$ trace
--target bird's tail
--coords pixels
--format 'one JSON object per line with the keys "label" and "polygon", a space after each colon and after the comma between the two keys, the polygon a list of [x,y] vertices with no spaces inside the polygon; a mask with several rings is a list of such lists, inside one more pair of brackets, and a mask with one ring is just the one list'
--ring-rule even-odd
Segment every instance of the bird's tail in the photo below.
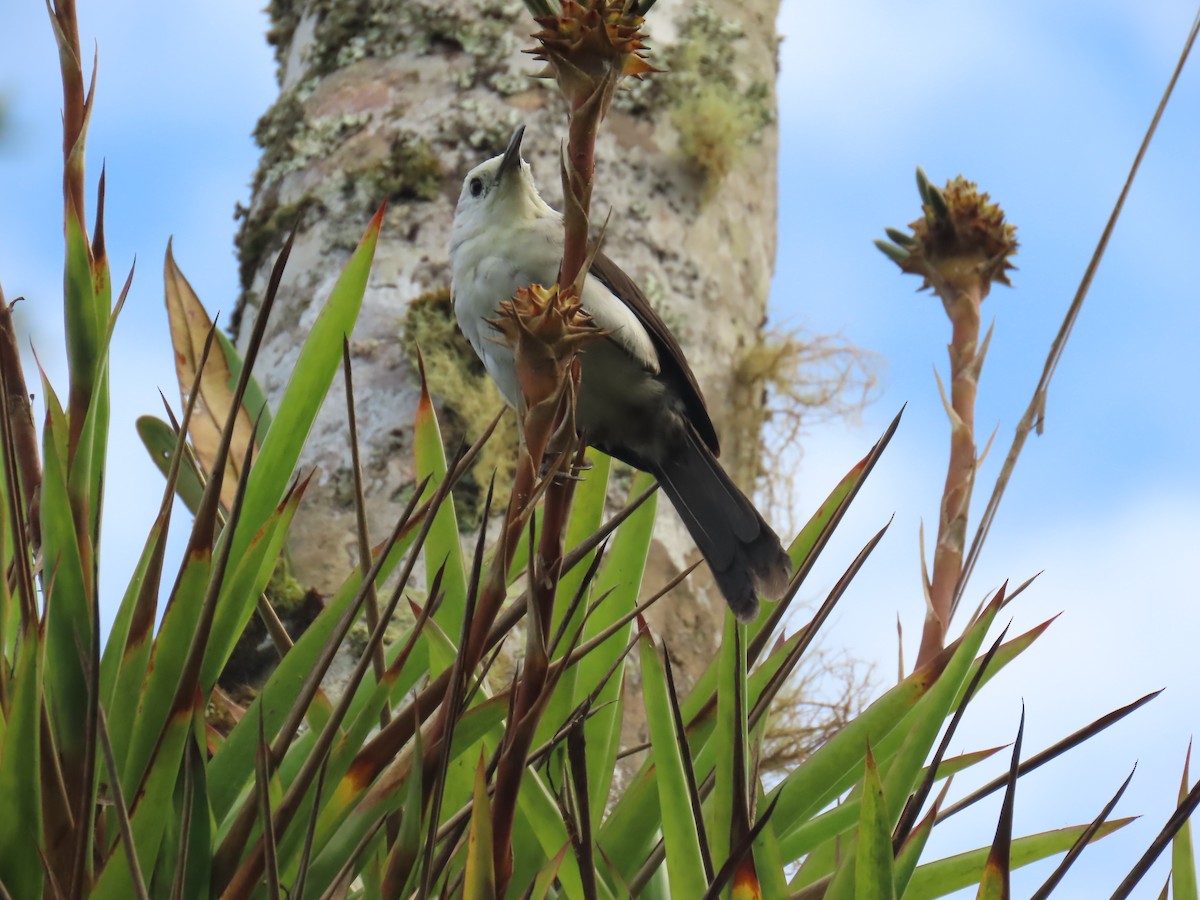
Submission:
{"label": "bird's tail", "polygon": [[668,460],[654,473],[708,564],[728,604],[738,619],[744,622],[753,620],[758,613],[759,596],[775,600],[785,592],[791,572],[791,563],[778,537],[749,500],[735,485],[708,448],[688,429],[687,437]]}

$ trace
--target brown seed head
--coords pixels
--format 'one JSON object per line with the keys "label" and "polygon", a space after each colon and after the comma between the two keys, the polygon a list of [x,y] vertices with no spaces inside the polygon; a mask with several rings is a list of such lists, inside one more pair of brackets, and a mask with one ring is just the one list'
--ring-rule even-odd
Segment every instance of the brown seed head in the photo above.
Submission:
{"label": "brown seed head", "polygon": [[539,75],[556,78],[560,90],[574,111],[600,90],[605,113],[615,84],[624,76],[639,78],[657,70],[645,60],[645,34],[640,30],[645,19],[625,11],[623,5],[609,0],[562,0],[560,15],[536,17],[543,29],[533,35],[540,45],[529,52],[547,63],[547,68]]}
{"label": "brown seed head", "polygon": [[488,321],[500,334],[497,340],[513,349],[516,372],[527,407],[534,407],[558,395],[577,352],[583,345],[603,334],[583,308],[573,290],[560,291],[557,285],[548,288],[535,284],[519,290],[514,297],[501,303],[497,317]]}
{"label": "brown seed head", "polygon": [[928,183],[922,171],[918,170],[918,184],[922,197],[923,217],[910,224],[911,235],[889,229],[888,234],[896,244],[876,243],[904,272],[923,276],[922,289],[931,287],[947,300],[943,289],[977,292],[980,299],[985,297],[994,281],[1011,287],[1007,272],[1016,267],[1010,262],[1018,247],[1014,225],[1006,222],[1003,210],[973,183],[958,175],[941,190]]}

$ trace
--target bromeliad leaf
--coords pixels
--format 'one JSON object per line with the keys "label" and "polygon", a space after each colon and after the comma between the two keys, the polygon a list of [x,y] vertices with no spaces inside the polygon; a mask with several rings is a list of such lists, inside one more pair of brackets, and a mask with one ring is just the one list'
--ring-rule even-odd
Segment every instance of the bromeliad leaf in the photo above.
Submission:
{"label": "bromeliad leaf", "polygon": [[[198,461],[207,475],[212,473],[224,425],[233,405],[237,374],[231,371],[226,353],[211,353],[201,372],[199,363],[213,323],[196,293],[175,262],[172,246],[169,241],[164,264],[165,296],[177,374],[182,400],[185,405],[193,384],[199,384],[199,394],[189,426],[189,436]],[[229,510],[241,474],[239,470],[249,445],[254,439],[254,420],[244,407],[239,410],[230,446],[221,498],[224,509]]]}
{"label": "bromeliad leaf", "polygon": [[[453,503],[444,503],[436,512],[425,550],[426,581],[431,583],[438,571],[444,569],[441,577],[445,596],[433,620],[446,634],[457,635],[466,603],[466,579],[458,523]],[[414,428],[414,452],[417,480],[429,478],[423,499],[428,499],[447,476],[447,463],[437,416],[430,397],[425,379],[423,362],[418,359],[421,389]]]}
{"label": "bromeliad leaf", "polygon": [[[1174,895],[1177,900],[1197,900],[1198,895],[1196,865],[1192,839],[1190,822],[1185,821],[1176,834],[1172,843],[1172,879]],[[1190,785],[1189,771],[1192,746],[1189,742],[1177,802],[1182,805],[1186,800]]]}
{"label": "bromeliad leaf", "polygon": [[491,807],[488,797],[486,760],[481,752],[475,778],[470,828],[468,834],[468,844],[463,896],[465,900],[495,900],[496,894],[495,870],[492,853],[493,846],[491,820]]}
{"label": "bromeliad leaf", "polygon": [[[198,711],[202,714],[202,703],[198,690],[192,701],[178,704],[171,710],[159,744],[155,747],[139,794],[131,812],[131,820],[138,863],[143,873],[152,871],[167,825],[167,819],[175,814],[175,807],[172,801],[179,775],[186,742],[191,738],[193,722]],[[126,854],[118,847],[110,851],[91,896],[100,900],[124,900],[134,895],[132,875]]]}
{"label": "bromeliad leaf", "polygon": [[667,869],[673,897],[702,897],[708,887],[699,836],[700,831],[693,815],[693,806],[681,754],[688,752],[686,741],[675,730],[665,672],[655,644],[644,622],[639,622],[639,641],[643,680],[643,696],[655,759],[662,830],[667,853]]}
{"label": "bromeliad leaf", "polygon": [[858,850],[855,866],[855,897],[859,900],[893,900],[895,893],[891,831],[892,818],[889,814],[878,769],[868,747],[865,765]]}
{"label": "bromeliad leaf", "polygon": [[[155,464],[164,475],[168,473],[177,439],[173,429],[169,424],[153,416],[146,415],[138,418],[136,428],[144,446]],[[195,515],[199,507],[200,499],[203,493],[203,483],[194,469],[189,465],[182,465],[177,476],[176,489],[179,497],[190,512]]]}
{"label": "bromeliad leaf", "polygon": [[6,849],[0,856],[0,881],[13,897],[42,895],[43,870],[39,860],[42,844],[42,794],[39,779],[28,777],[30,762],[41,758],[40,735],[45,638],[40,632],[31,632],[19,644],[11,685],[10,706],[0,714],[4,727],[0,742],[0,797],[4,797],[8,810],[0,818],[0,845]]}
{"label": "bromeliad leaf", "polygon": [[[979,883],[991,848],[981,847],[974,850],[922,865],[917,868],[904,895],[905,900],[933,900]],[[1088,826],[1079,825],[1071,827],[1030,835],[1013,840],[1010,852],[1010,865],[1013,870],[1036,861],[1067,851]],[[1100,839],[1133,822],[1135,818],[1131,817],[1111,821],[1099,829],[1095,839]]]}
{"label": "bromeliad leaf", "polygon": [[[382,206],[370,223],[359,246],[348,261],[301,348],[290,379],[261,446],[260,454],[248,478],[241,522],[235,534],[224,539],[232,541],[231,558],[240,559],[260,529],[285,494],[309,432],[342,360],[342,339],[353,331],[362,302],[383,218]],[[218,606],[201,681],[206,687],[213,685],[254,609],[258,598],[223,595]],[[279,264],[272,276],[272,285],[276,291],[282,272]],[[256,331],[265,326],[256,322]]]}

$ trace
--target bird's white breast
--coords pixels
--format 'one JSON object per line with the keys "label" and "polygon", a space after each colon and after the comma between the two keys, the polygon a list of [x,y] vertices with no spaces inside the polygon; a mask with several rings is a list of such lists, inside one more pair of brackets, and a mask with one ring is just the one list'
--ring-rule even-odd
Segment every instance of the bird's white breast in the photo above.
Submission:
{"label": "bird's white breast", "polygon": [[[552,284],[557,278],[562,242],[561,219],[543,217],[510,229],[489,229],[486,234],[469,237],[454,247],[452,253],[452,291],[455,313],[463,332],[482,360],[508,402],[518,406],[519,392],[510,349],[495,340],[497,333],[485,320],[494,318],[500,303],[531,283]],[[649,371],[656,373],[660,370],[657,353],[649,336],[635,314],[597,279],[588,275],[581,302],[599,328]]]}

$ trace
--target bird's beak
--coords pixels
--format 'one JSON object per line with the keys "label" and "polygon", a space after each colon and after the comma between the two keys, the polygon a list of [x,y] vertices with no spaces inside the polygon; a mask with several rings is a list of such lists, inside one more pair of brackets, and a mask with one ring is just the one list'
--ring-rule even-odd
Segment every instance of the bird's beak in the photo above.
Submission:
{"label": "bird's beak", "polygon": [[522,124],[515,130],[503,155],[498,172],[500,180],[506,177],[509,173],[517,171],[520,167],[521,157],[520,148],[525,128]]}

